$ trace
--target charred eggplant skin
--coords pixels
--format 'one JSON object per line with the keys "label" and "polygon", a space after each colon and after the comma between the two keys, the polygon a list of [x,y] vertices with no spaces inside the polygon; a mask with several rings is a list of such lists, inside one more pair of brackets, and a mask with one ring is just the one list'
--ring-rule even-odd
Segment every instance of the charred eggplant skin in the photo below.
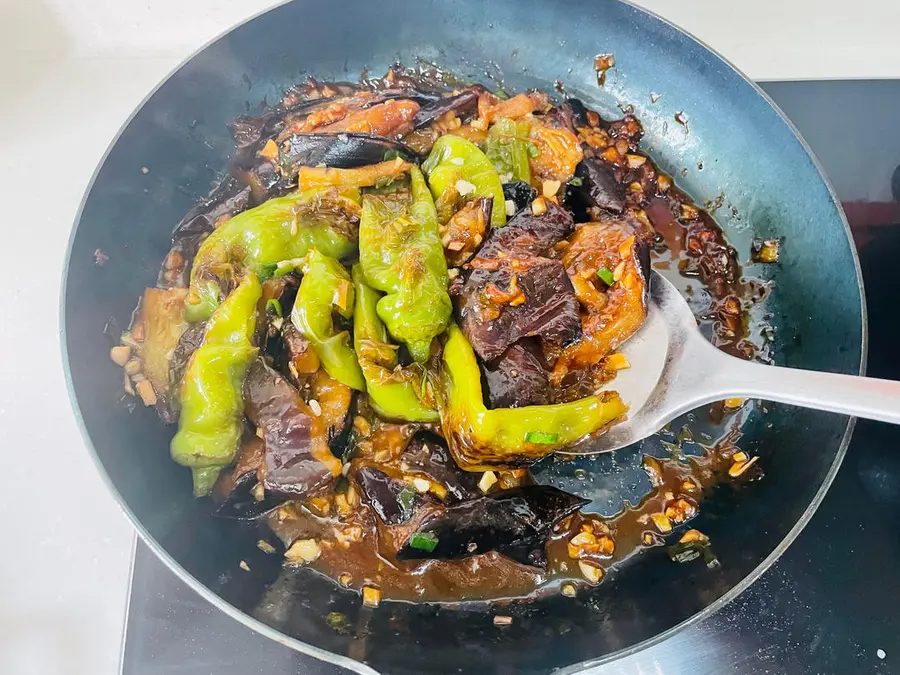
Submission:
{"label": "charred eggplant skin", "polygon": [[291,135],[282,145],[279,154],[279,160],[283,173],[289,177],[295,177],[301,165],[313,167],[323,165],[330,167],[347,169],[376,164],[390,158],[392,152],[412,160],[416,155],[414,151],[401,142],[360,133],[299,133]]}
{"label": "charred eggplant skin", "polygon": [[[493,551],[506,554],[521,563],[541,566],[545,563],[544,546],[553,526],[585,505],[589,501],[551,486],[533,485],[501,491],[441,509],[426,517],[398,552],[398,560],[435,559],[457,559]],[[436,546],[430,552],[410,545],[413,536],[428,532],[436,542]]]}

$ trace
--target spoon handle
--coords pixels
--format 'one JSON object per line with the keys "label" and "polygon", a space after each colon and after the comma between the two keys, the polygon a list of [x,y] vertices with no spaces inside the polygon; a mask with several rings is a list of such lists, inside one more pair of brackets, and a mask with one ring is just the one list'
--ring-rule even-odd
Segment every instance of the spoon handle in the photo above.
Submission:
{"label": "spoon handle", "polygon": [[764,365],[745,361],[722,354],[723,358],[715,378],[738,396],[757,398],[896,424],[900,424],[900,382],[866,377]]}

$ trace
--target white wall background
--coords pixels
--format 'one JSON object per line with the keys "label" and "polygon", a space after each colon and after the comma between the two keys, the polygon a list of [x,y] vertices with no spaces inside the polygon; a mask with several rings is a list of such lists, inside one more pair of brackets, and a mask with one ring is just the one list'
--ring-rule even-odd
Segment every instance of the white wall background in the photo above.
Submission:
{"label": "white wall background", "polygon": [[[754,79],[900,77],[900,3],[893,0],[855,0],[851,3],[835,0],[636,0],[639,4],[672,20],[723,53]],[[137,54],[182,57],[242,19],[279,3],[269,0],[0,0],[0,49],[20,52],[95,57],[113,52],[121,57]]]}

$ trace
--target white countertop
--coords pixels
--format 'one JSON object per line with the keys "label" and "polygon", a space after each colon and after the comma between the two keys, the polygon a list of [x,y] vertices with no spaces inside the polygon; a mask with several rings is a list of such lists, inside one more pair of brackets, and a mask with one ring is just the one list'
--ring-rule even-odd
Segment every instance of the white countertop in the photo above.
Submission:
{"label": "white countertop", "polygon": [[[0,87],[4,101],[0,111],[0,177],[5,215],[4,268],[8,281],[0,296],[0,349],[0,445],[7,470],[0,499],[0,673],[115,675],[118,669],[133,532],[100,481],[78,434],[67,398],[58,343],[57,301],[66,245],[74,214],[93,170],[120,125],[149,90],[190,52],[241,19],[276,3],[265,0],[104,0],[23,2],[0,0]],[[739,3],[704,0],[643,0],[642,4],[692,31],[756,79],[900,77],[900,50],[895,47],[900,5],[892,0],[856,0],[851,17],[846,3],[772,0]]]}

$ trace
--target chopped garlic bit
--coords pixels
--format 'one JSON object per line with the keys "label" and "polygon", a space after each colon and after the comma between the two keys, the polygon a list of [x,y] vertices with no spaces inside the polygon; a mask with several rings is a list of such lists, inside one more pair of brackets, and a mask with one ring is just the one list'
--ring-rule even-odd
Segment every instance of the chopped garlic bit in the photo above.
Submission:
{"label": "chopped garlic bit", "polygon": [[495,626],[507,626],[511,625],[513,620],[511,616],[497,615],[493,617],[493,622]]}
{"label": "chopped garlic bit", "polygon": [[506,212],[507,216],[514,216],[516,212],[516,206],[514,200],[505,200],[505,204]]}
{"label": "chopped garlic bit", "polygon": [[138,394],[145,406],[152,406],[157,404],[157,397],[152,385],[149,380],[136,381],[135,388]]}
{"label": "chopped garlic bit", "polygon": [[532,202],[531,207],[532,213],[537,216],[542,215],[547,212],[547,207],[546,200],[542,197],[538,197]]}
{"label": "chopped garlic bit", "polygon": [[542,193],[545,198],[549,198],[555,196],[559,190],[561,186],[561,182],[557,180],[547,180],[542,182]]}
{"label": "chopped garlic bit", "polygon": [[243,560],[241,560],[239,564],[239,567],[243,570],[248,572],[251,570],[250,569],[247,563]]}
{"label": "chopped garlic bit", "polygon": [[679,543],[704,542],[708,541],[708,537],[698,530],[694,529],[690,529],[680,538]]}
{"label": "chopped garlic bit", "polygon": [[607,359],[607,365],[608,365],[615,370],[620,370],[629,369],[631,366],[625,355],[620,353],[611,354]]}
{"label": "chopped garlic bit", "polygon": [[257,542],[257,547],[262,551],[267,554],[271,554],[271,553],[275,552],[275,548],[267,541],[262,539]]}
{"label": "chopped garlic bit", "polygon": [[651,514],[651,518],[660,533],[669,533],[672,529],[672,524],[670,518],[663,513]]}
{"label": "chopped garlic bit", "polygon": [[345,573],[339,574],[338,581],[342,586],[347,587],[352,583],[352,577],[349,573]]}
{"label": "chopped garlic bit", "polygon": [[431,482],[425,479],[417,477],[413,479],[412,483],[417,492],[422,493],[427,493],[431,487]]}
{"label": "chopped garlic bit", "polygon": [[602,580],[604,573],[602,568],[581,559],[578,564],[583,577],[591,584],[597,584]]}
{"label": "chopped garlic bit", "polygon": [[493,471],[487,471],[483,473],[478,485],[482,492],[487,493],[494,484],[497,483],[498,479],[496,475]]}
{"label": "chopped garlic bit", "polygon": [[561,592],[563,596],[570,597],[576,597],[576,589],[574,585],[570,583],[564,583],[561,587]]}
{"label": "chopped garlic bit", "polygon": [[472,183],[462,179],[460,179],[455,183],[455,187],[460,196],[465,196],[474,193],[477,187]]}
{"label": "chopped garlic bit", "polygon": [[308,404],[311,410],[316,417],[321,416],[322,412],[321,407],[319,403],[316,399],[311,399]]}
{"label": "chopped garlic bit", "polygon": [[381,590],[376,587],[365,585],[362,590],[362,594],[363,604],[368,607],[376,607],[380,604],[381,596]]}
{"label": "chopped garlic bit", "polygon": [[131,356],[132,350],[131,346],[122,345],[111,348],[110,352],[110,359],[119,366],[123,367],[127,364]]}
{"label": "chopped garlic bit", "polygon": [[743,474],[748,469],[758,460],[758,456],[755,456],[748,461],[740,462],[735,462],[729,469],[729,476],[733,477],[737,477]]}
{"label": "chopped garlic bit", "polygon": [[304,564],[313,562],[320,556],[321,552],[319,545],[314,539],[302,539],[296,541],[289,547],[285,553],[285,557],[290,563]]}

